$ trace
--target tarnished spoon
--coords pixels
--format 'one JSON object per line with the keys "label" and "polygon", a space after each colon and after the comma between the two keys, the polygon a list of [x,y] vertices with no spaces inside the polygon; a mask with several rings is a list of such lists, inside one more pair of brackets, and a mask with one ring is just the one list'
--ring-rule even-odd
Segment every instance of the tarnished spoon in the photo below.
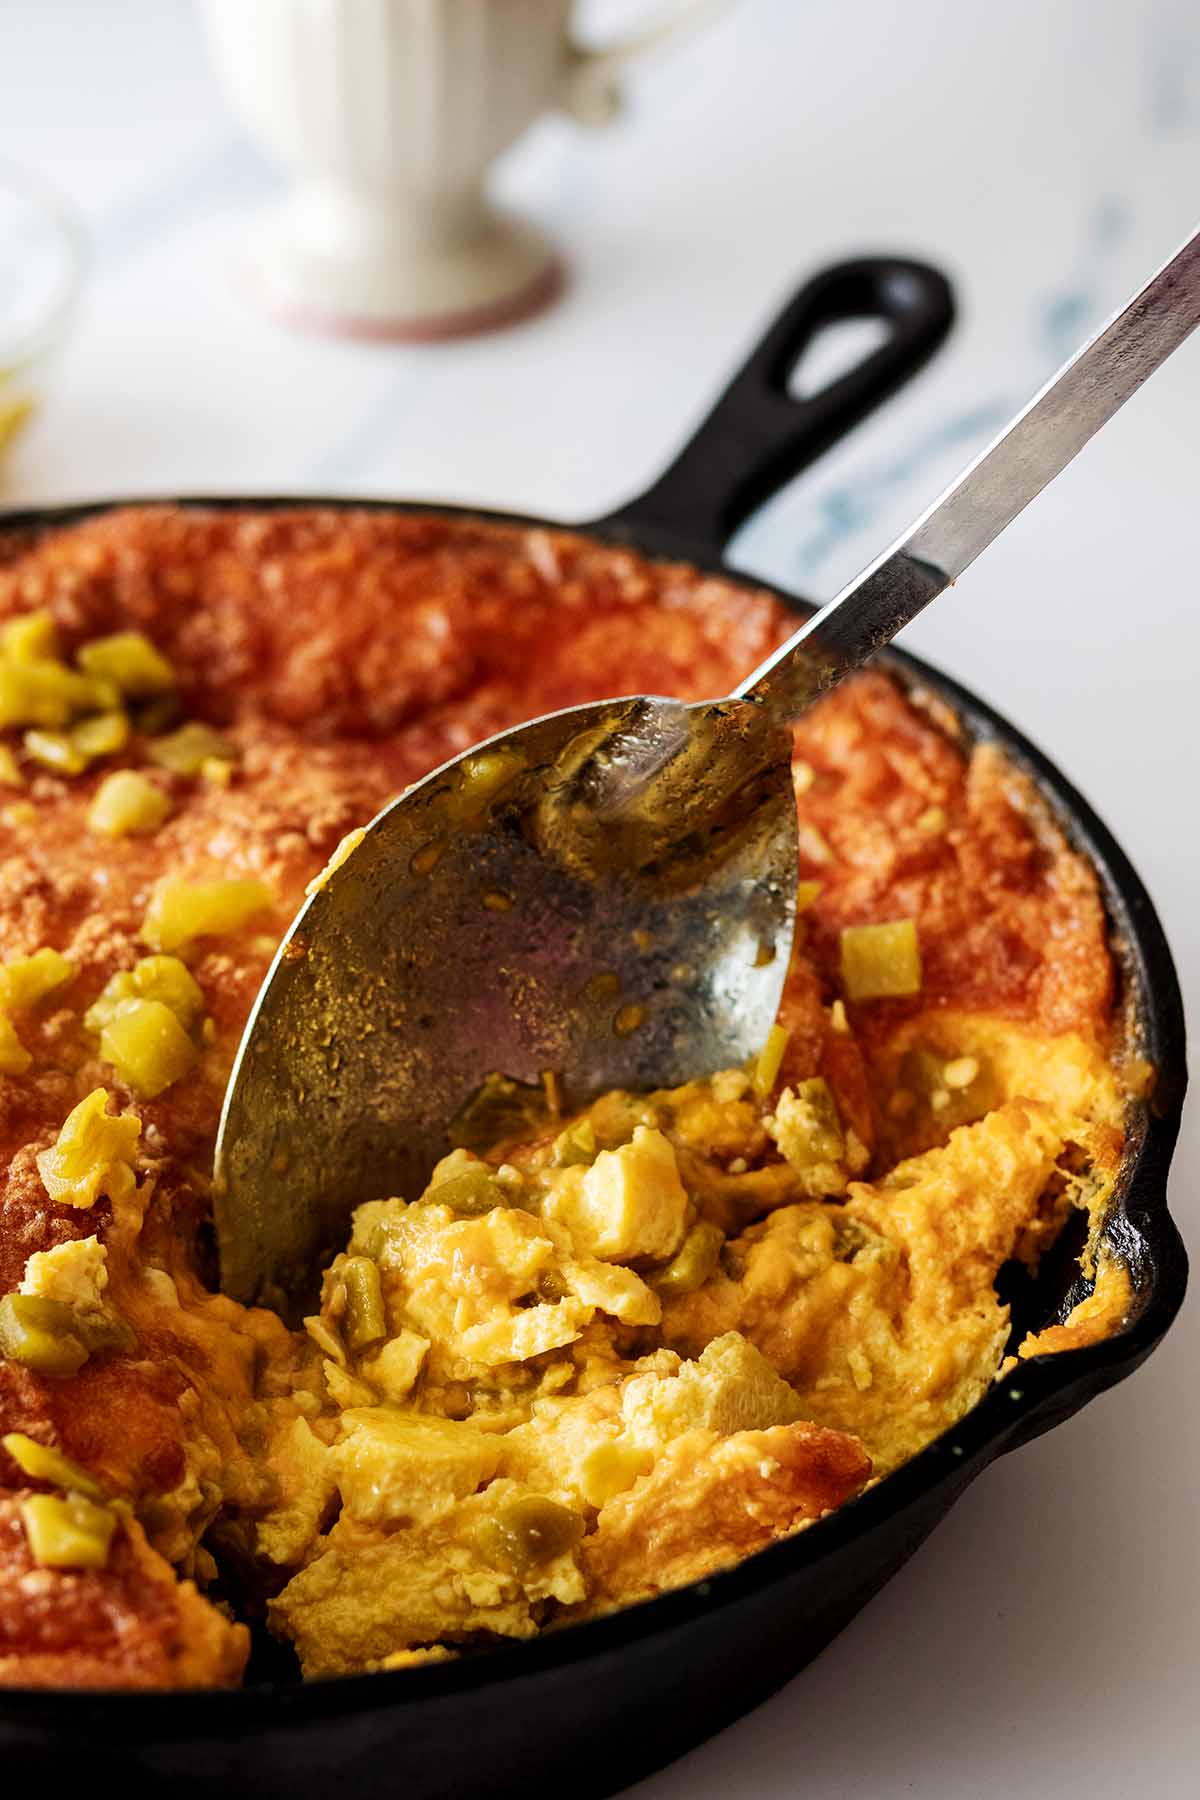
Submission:
{"label": "tarnished spoon", "polygon": [[321,1265],[345,1240],[351,1208],[367,1198],[417,1195],[448,1144],[447,1125],[494,1070],[532,1085],[551,1070],[576,1104],[607,1088],[664,1086],[744,1061],[762,1046],[779,1003],[793,936],[797,859],[789,726],[807,706],[871,656],[958,576],[1200,323],[1200,232],[1064,367],[911,528],[745,681],[733,698],[696,706],[645,696],[590,704],[533,721],[441,767],[384,810],[298,914],[257,999],[232,1073],[217,1146],[215,1208],[224,1289],[293,1313],[311,1297]]}

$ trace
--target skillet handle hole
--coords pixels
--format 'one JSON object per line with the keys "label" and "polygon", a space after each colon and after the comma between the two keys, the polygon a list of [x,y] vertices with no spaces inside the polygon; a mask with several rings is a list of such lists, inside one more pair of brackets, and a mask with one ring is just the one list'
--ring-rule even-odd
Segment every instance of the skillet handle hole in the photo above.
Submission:
{"label": "skillet handle hole", "polygon": [[876,315],[832,320],[821,327],[806,345],[788,375],[786,389],[788,396],[798,401],[809,401],[832,387],[849,372],[863,363],[892,338],[896,329],[891,322]]}

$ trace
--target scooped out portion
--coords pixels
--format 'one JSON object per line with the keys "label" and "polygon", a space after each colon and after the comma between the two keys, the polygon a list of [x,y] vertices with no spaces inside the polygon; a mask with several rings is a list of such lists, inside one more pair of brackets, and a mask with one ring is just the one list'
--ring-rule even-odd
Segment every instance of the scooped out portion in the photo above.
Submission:
{"label": "scooped out portion", "polygon": [[[1117,1330],[1133,1302],[1126,1270],[1103,1247],[1131,1101],[1151,1077],[1118,1035],[1104,916],[1093,874],[995,749],[964,745],[953,717],[876,673],[857,678],[814,709],[795,733],[801,927],[778,1023],[753,1061],[656,1094],[608,1093],[582,1106],[551,1075],[530,1090],[500,1072],[455,1122],[426,1189],[362,1205],[303,1332],[216,1292],[207,1180],[224,1085],[257,986],[305,890],[343,841],[406,783],[488,733],[556,707],[635,690],[696,699],[728,691],[789,629],[770,596],[565,534],[430,517],[301,509],[272,515],[153,509],[117,513],[0,553],[0,1684],[177,1688],[238,1682],[256,1629],[293,1646],[308,1677],[466,1656],[654,1597],[812,1527],[954,1426],[1019,1357],[1069,1349]],[[1083,1243],[1073,1304],[1031,1337],[1014,1328],[1010,1299],[1052,1249]]]}
{"label": "scooped out portion", "polygon": [[[449,1153],[415,1202],[389,1199],[359,1207],[347,1252],[332,1263],[309,1332],[322,1357],[323,1405],[280,1459],[285,1518],[306,1503],[311,1532],[290,1538],[283,1567],[295,1571],[268,1609],[273,1627],[295,1641],[306,1674],[335,1674],[491,1637],[519,1637],[628,1604],[705,1576],[811,1524],[950,1428],[988,1388],[1005,1362],[1010,1316],[994,1289],[998,1270],[1015,1259],[1034,1265],[1072,1207],[1095,1201],[1117,1089],[1102,1060],[1065,1045],[1056,1080],[1077,1083],[1069,1098],[1030,1098],[993,1060],[988,1110],[950,1130],[942,1143],[865,1180],[870,1151],[847,1124],[825,1076],[782,1081],[786,1042],[773,1081],[741,1068],[650,1096],[611,1093],[538,1138]],[[278,1529],[274,1513],[256,1525],[258,1548]]]}

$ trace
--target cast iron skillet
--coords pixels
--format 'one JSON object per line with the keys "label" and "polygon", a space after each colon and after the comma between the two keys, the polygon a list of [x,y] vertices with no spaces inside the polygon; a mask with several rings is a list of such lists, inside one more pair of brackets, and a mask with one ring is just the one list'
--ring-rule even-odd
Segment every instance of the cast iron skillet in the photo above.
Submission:
{"label": "cast iron skillet", "polygon": [[[758,1554],[729,1572],[613,1616],[462,1662],[314,1684],[263,1677],[241,1691],[170,1694],[0,1693],[0,1754],[20,1774],[118,1778],[122,1795],[255,1793],[324,1800],[349,1786],[358,1800],[563,1793],[579,1800],[606,1794],[666,1762],[754,1706],[812,1658],[911,1554],[971,1480],[994,1458],[1049,1429],[1136,1368],[1163,1335],[1184,1297],[1187,1259],[1166,1207],[1166,1179],[1186,1085],[1183,1006],[1168,947],[1145,888],[1109,833],[1064,776],[994,711],[917,660],[892,652],[886,662],[899,679],[948,701],[971,737],[992,740],[1032,777],[1072,842],[1093,861],[1103,886],[1132,1032],[1160,1073],[1151,1105],[1139,1108],[1108,1239],[1132,1272],[1137,1299],[1133,1319],[1109,1342],[1023,1363],[953,1429],[882,1483],[798,1537]],[[824,271],[789,304],[667,472],[639,499],[582,529],[656,557],[680,557],[729,577],[721,552],[737,526],[787,479],[815,459],[921,367],[946,335],[954,311],[947,282],[928,267],[892,259],[864,259]],[[891,327],[887,342],[813,398],[789,399],[786,379],[816,332],[831,321],[876,316]],[[1085,1291],[1071,1262],[1077,1243],[1047,1261],[1037,1283],[1011,1287],[1015,1334],[1058,1318]],[[106,510],[109,503],[11,514],[0,522],[3,544]],[[312,498],[200,500],[199,506],[359,505]],[[407,510],[464,511],[425,503]]]}

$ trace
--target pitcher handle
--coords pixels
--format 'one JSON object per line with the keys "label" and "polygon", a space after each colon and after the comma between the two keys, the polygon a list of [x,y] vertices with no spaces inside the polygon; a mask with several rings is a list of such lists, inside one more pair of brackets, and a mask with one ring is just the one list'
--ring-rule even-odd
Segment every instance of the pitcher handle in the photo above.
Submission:
{"label": "pitcher handle", "polygon": [[607,45],[591,47],[570,43],[559,100],[566,111],[579,122],[588,125],[604,125],[614,120],[621,110],[621,93],[616,77],[630,60],[658,47],[682,32],[698,30],[708,17],[728,9],[734,0],[686,0],[636,30]]}

